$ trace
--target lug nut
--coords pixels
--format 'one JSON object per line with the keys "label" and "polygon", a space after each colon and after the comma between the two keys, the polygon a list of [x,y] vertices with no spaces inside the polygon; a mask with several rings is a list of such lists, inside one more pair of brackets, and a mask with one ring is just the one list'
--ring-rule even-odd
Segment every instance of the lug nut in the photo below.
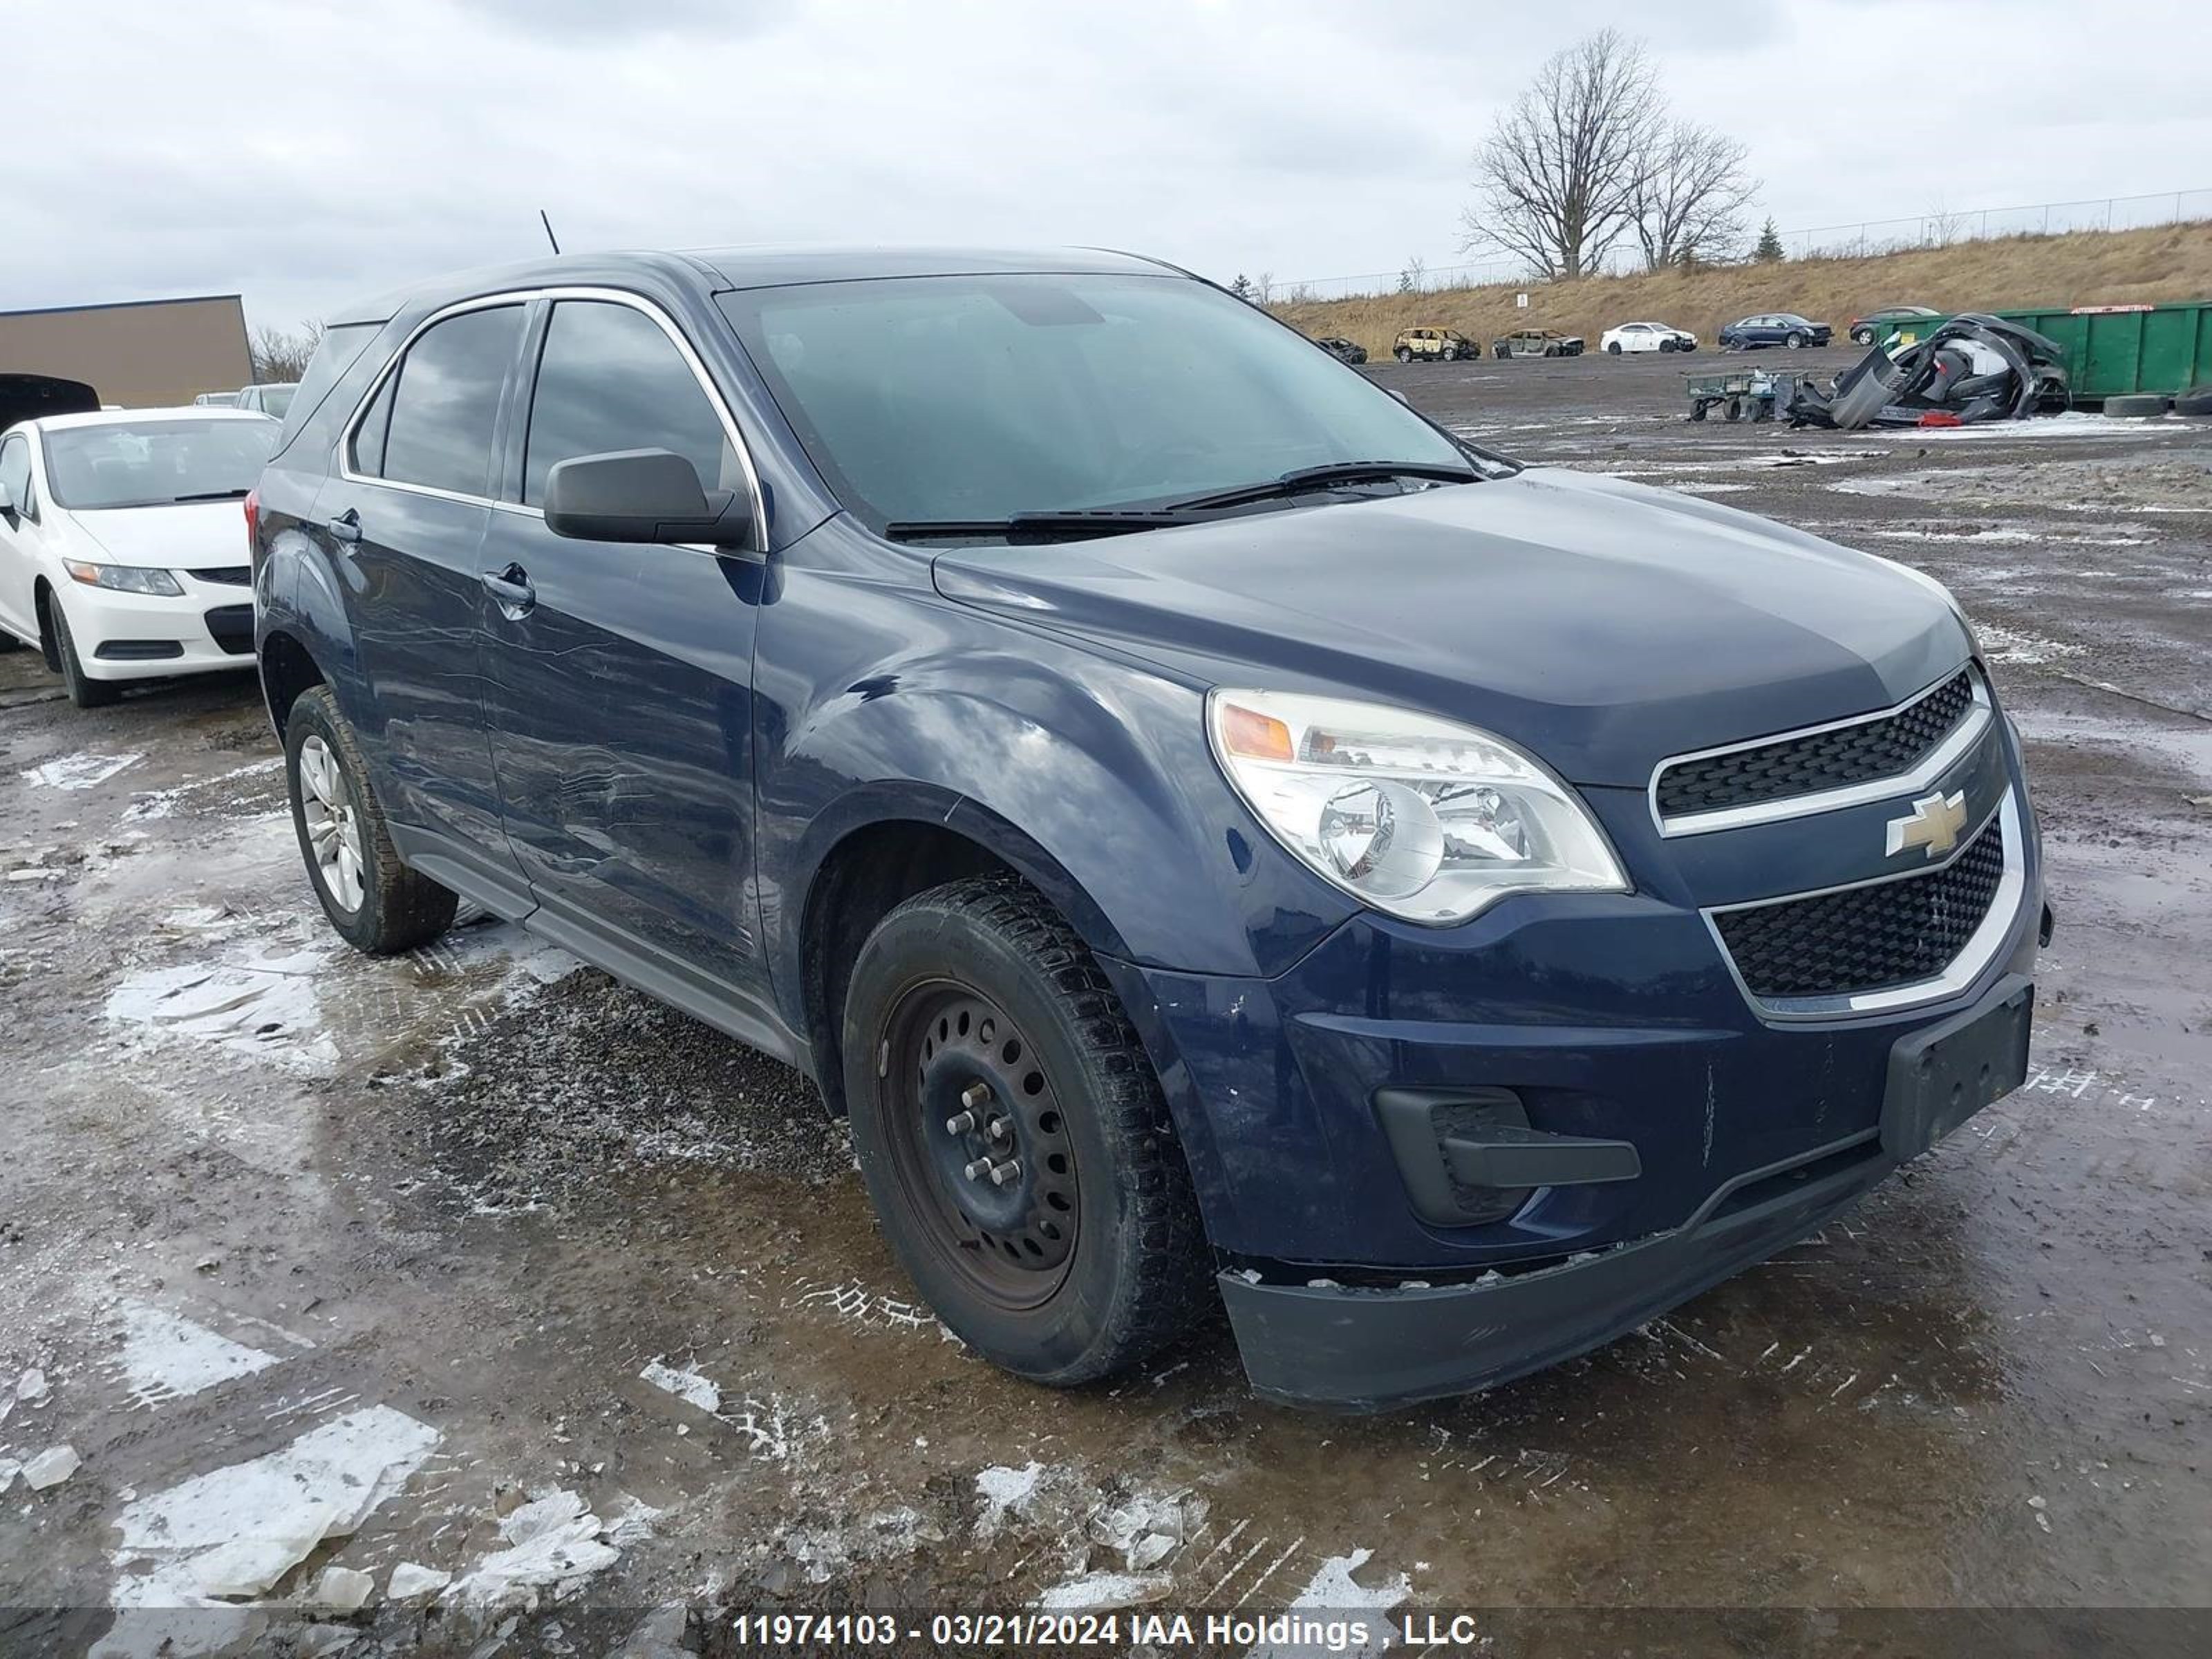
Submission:
{"label": "lug nut", "polygon": [[946,1118],[945,1127],[949,1133],[956,1135],[964,1134],[975,1127],[976,1121],[973,1111],[963,1111]]}
{"label": "lug nut", "polygon": [[989,1174],[994,1180],[994,1184],[998,1184],[996,1173],[988,1159],[981,1159],[969,1162],[964,1167],[964,1175],[970,1180],[979,1179]]}
{"label": "lug nut", "polygon": [[963,1093],[961,1097],[962,1104],[971,1110],[979,1109],[991,1099],[992,1092],[988,1085],[980,1081],[969,1086]]}
{"label": "lug nut", "polygon": [[1012,1133],[1009,1120],[1003,1116],[993,1119],[988,1127],[988,1134],[992,1140],[998,1141],[1008,1139]]}
{"label": "lug nut", "polygon": [[994,1186],[1003,1186],[1018,1179],[1021,1173],[1019,1160],[1011,1158],[990,1169],[989,1176]]}

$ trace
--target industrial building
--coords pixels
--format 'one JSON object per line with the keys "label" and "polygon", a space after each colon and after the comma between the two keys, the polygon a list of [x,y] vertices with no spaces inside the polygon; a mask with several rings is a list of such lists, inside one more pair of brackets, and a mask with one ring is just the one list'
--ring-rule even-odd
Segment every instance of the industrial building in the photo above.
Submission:
{"label": "industrial building", "polygon": [[0,312],[0,374],[37,374],[83,382],[94,386],[103,403],[131,408],[189,404],[200,392],[235,391],[253,380],[250,349],[240,295],[225,295]]}

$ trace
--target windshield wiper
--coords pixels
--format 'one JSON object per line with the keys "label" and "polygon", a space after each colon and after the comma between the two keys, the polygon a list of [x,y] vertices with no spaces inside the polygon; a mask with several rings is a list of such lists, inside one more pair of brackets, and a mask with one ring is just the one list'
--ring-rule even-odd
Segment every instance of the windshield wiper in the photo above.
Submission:
{"label": "windshield wiper", "polygon": [[241,489],[181,495],[171,498],[171,504],[181,504],[203,501],[243,499],[250,491],[246,489]]}
{"label": "windshield wiper", "polygon": [[891,540],[908,542],[928,540],[1003,540],[1012,544],[1075,540],[1206,522],[1202,515],[1176,509],[1114,509],[1107,508],[1023,512],[999,520],[895,521],[886,525],[884,533]]}
{"label": "windshield wiper", "polygon": [[1454,483],[1478,482],[1484,476],[1471,467],[1419,462],[1355,461],[1331,463],[1295,469],[1271,480],[1170,504],[1167,511],[1201,511],[1298,495],[1338,484],[1409,477]]}

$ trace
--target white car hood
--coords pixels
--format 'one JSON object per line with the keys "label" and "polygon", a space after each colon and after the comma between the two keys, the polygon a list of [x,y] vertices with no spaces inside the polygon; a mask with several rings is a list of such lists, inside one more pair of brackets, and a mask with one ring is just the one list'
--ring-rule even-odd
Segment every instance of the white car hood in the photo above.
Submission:
{"label": "white car hood", "polygon": [[250,561],[241,501],[224,500],[153,507],[69,511],[70,520],[96,547],[85,556],[122,566],[179,569],[243,566]]}

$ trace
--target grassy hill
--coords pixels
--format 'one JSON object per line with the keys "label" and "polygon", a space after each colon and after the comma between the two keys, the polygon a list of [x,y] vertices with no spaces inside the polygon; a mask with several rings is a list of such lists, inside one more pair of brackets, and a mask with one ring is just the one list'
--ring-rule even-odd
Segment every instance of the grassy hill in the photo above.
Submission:
{"label": "grassy hill", "polygon": [[[1690,330],[1710,349],[1721,325],[1745,314],[1791,310],[1841,330],[1852,316],[1888,304],[1922,304],[1948,312],[2212,299],[2212,222],[2141,229],[1993,239],[1859,258],[1811,258],[1760,264],[1590,278],[1554,284],[1509,283],[1346,300],[1277,302],[1273,312],[1310,336],[1343,335],[1382,358],[1401,331],[1413,326],[1446,326],[1483,343],[1515,328],[1544,326],[1584,337],[1594,352],[1603,329],[1629,320],[1656,320]],[[1525,289],[1531,301],[1526,311],[1515,308],[1514,295]]]}

